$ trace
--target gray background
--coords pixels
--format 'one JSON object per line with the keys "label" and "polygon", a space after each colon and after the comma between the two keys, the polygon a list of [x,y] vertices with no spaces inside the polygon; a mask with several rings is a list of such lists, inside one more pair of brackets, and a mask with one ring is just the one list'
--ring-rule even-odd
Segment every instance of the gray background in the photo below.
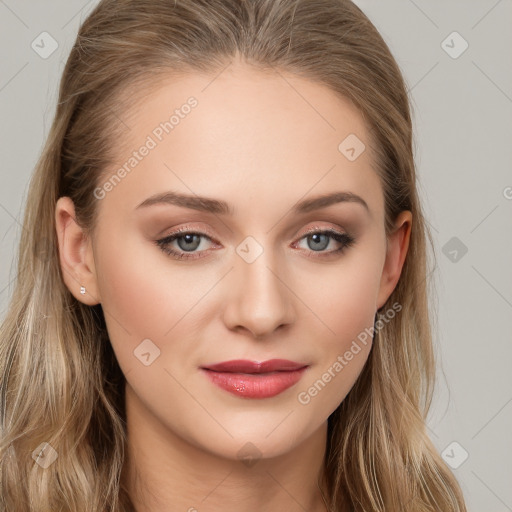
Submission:
{"label": "gray background", "polygon": [[[434,443],[450,465],[462,486],[470,512],[512,512],[512,374],[510,370],[512,353],[510,321],[512,317],[512,33],[512,1],[359,0],[355,1],[372,20],[390,46],[407,80],[413,107],[420,192],[434,237],[437,262],[433,275],[438,293],[439,320],[434,331],[440,367],[436,397],[429,419],[429,432]],[[81,22],[98,1],[68,0],[0,0],[0,52],[1,56],[0,93],[1,122],[0,207],[0,315],[3,319],[12,290],[15,256],[28,181],[52,122],[62,69]],[[51,48],[49,36],[39,36],[46,31],[59,43],[55,52],[44,59],[31,47],[34,40],[45,51]],[[469,46],[459,56],[466,40]]]}

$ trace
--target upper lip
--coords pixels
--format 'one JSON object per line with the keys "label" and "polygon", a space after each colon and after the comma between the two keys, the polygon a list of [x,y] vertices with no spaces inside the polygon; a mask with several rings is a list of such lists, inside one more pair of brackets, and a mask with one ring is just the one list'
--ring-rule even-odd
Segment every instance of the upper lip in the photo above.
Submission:
{"label": "upper lip", "polygon": [[263,373],[275,371],[291,371],[299,369],[309,365],[283,359],[273,359],[261,362],[248,360],[232,360],[201,367],[203,368],[218,372],[241,373]]}

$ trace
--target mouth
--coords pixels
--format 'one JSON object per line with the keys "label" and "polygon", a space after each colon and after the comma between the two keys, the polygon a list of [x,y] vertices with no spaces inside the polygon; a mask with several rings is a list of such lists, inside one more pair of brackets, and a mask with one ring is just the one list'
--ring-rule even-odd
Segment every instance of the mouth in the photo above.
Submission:
{"label": "mouth", "polygon": [[282,359],[274,359],[262,362],[243,360],[233,360],[201,367],[200,369],[209,379],[212,383],[224,390],[239,397],[257,399],[268,398],[278,395],[298,382],[310,365]]}

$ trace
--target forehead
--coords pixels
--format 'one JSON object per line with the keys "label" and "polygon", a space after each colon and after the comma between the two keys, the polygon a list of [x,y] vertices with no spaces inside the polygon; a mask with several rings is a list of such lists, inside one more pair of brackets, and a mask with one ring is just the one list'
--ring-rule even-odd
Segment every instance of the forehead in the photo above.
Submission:
{"label": "forehead", "polygon": [[[248,196],[274,202],[278,191],[282,202],[292,204],[304,196],[342,190],[363,194],[374,210],[382,209],[382,195],[367,128],[361,115],[354,105],[324,85],[280,70],[262,71],[245,64],[233,63],[214,75],[197,73],[170,76],[150,88],[148,94],[137,91],[137,99],[125,113],[124,120],[129,128],[124,139],[120,141],[116,164],[109,169],[110,175],[124,165],[128,172],[110,196],[114,198],[122,189],[125,203],[134,208],[145,196],[170,189],[205,196],[222,198],[240,208]],[[150,148],[135,160],[133,153],[144,146]]]}

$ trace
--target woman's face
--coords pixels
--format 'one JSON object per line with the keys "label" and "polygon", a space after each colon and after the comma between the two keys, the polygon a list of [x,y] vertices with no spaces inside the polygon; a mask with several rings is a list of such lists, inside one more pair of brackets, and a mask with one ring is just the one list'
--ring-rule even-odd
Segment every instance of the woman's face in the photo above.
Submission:
{"label": "woman's face", "polygon": [[[127,396],[160,428],[216,455],[240,459],[240,449],[249,442],[265,457],[277,456],[302,442],[323,424],[352,388],[368,357],[372,338],[360,335],[372,327],[375,315],[396,285],[409,239],[402,228],[386,247],[383,191],[371,159],[369,133],[356,109],[324,86],[285,73],[265,74],[242,64],[231,65],[215,78],[197,74],[170,80],[137,104],[123,120],[129,128],[117,161],[95,192],[100,219],[88,248],[90,273],[79,278],[89,294],[102,304],[113,349],[127,380]],[[305,370],[243,376],[202,369],[213,364],[233,360],[263,361],[286,358]],[[85,301],[73,280],[70,287],[77,298]],[[180,230],[181,238],[158,242]],[[337,193],[337,200],[313,201]]]}

